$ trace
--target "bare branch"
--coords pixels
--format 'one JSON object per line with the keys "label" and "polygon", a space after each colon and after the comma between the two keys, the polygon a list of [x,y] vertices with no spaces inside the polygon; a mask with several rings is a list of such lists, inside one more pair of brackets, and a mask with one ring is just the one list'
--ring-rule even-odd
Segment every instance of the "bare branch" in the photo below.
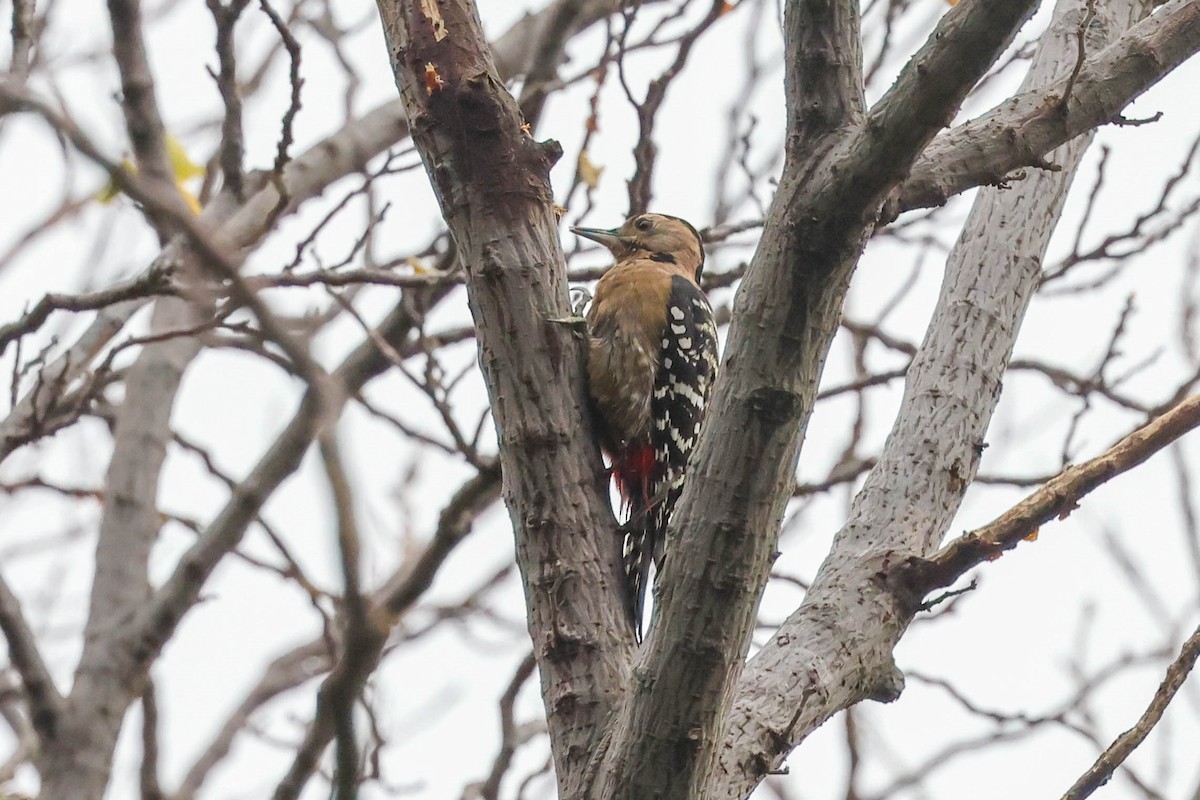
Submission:
{"label": "bare branch", "polygon": [[[342,624],[341,655],[330,678],[322,688],[318,702],[327,702],[335,733],[336,747],[335,800],[355,800],[359,778],[359,750],[355,732],[354,711],[367,676],[374,667],[375,658],[362,658],[386,639],[386,626],[371,617],[361,591],[359,533],[354,511],[354,498],[333,428],[327,425],[318,436],[319,449],[330,487],[337,520],[337,539],[341,558],[343,589],[340,619]],[[346,675],[345,686],[334,689],[333,679],[339,673]],[[361,659],[364,663],[356,671],[352,665]]]}
{"label": "bare branch", "polygon": [[[569,755],[590,749],[596,730],[603,725],[614,696],[627,682],[625,655],[635,646],[617,591],[619,542],[607,496],[602,490],[603,471],[589,425],[583,384],[582,343],[571,327],[553,322],[568,315],[568,297],[548,172],[561,151],[555,142],[537,143],[525,132],[519,110],[496,74],[472,1],[454,0],[431,6],[411,1],[379,4],[399,92],[414,123],[413,138],[431,175],[442,213],[460,248],[494,418],[503,442],[500,454],[534,638],[534,649],[543,677],[557,773],[564,795],[579,792],[584,778]],[[530,387],[538,387],[539,402],[528,403]],[[536,350],[551,357],[529,357]]]}
{"label": "bare branch", "polygon": [[12,50],[9,70],[10,74],[21,80],[28,75],[31,63],[31,55],[35,42],[34,19],[34,0],[14,0],[11,20]]}
{"label": "bare branch", "polygon": [[998,183],[1019,166],[1043,166],[1045,153],[1084,132],[1113,120],[1121,110],[1200,49],[1200,8],[1187,0],[1171,0],[1102,50],[1086,60],[1075,83],[1065,113],[1054,100],[1064,94],[1067,78],[1053,86],[1026,91],[986,114],[938,137],[915,163],[910,175],[889,201],[880,222],[891,221],[900,211],[939,205],[951,196],[974,186]]}
{"label": "bare branch", "polygon": [[30,708],[30,721],[34,730],[43,741],[49,741],[55,737],[64,706],[64,701],[58,690],[37,646],[37,640],[22,612],[20,604],[7,583],[0,577],[0,629],[5,635],[11,660],[21,678],[24,695]]}
{"label": "bare branch", "polygon": [[[113,34],[113,51],[122,79],[122,107],[130,140],[140,172],[146,182],[154,187],[155,202],[146,206],[148,217],[165,242],[174,226],[170,216],[190,213],[177,189],[166,145],[166,134],[155,96],[154,82],[143,40],[140,0],[107,0]],[[160,205],[172,211],[165,220],[159,218]]]}
{"label": "bare branch", "polygon": [[[293,140],[293,126],[294,120],[301,106],[301,89],[304,82],[300,76],[301,51],[300,46],[286,24],[273,9],[267,0],[259,0],[261,8],[271,21],[280,37],[289,56],[290,65],[289,76],[291,91],[289,106],[282,119],[282,127],[273,172],[277,179],[282,177],[284,169],[290,159],[289,150]],[[280,201],[286,207],[286,195]]]}
{"label": "bare branch", "polygon": [[473,788],[483,800],[500,800],[500,784],[508,771],[517,748],[522,742],[521,734],[514,720],[514,707],[517,694],[534,672],[536,661],[531,651],[520,663],[499,701],[499,711],[501,730],[501,745],[489,775],[482,783],[468,788],[463,797],[469,796]]}
{"label": "bare branch", "polygon": [[[775,768],[796,743],[834,712],[867,697],[889,701],[900,691],[902,681],[890,654],[916,608],[903,608],[875,576],[899,552],[929,552],[941,539],[977,469],[982,443],[1019,325],[1041,275],[1041,264],[1072,173],[1087,143],[1081,140],[1058,155],[1066,167],[1010,192],[982,191],[948,260],[943,288],[924,340],[908,370],[904,398],[884,450],[853,503],[850,513],[802,605],[750,662],[739,684],[739,692],[727,729],[731,733],[720,758],[719,797],[743,797],[763,773]],[[1044,85],[1074,59],[1074,3],[1060,2],[1051,34],[1043,38],[1026,86]],[[844,640],[857,641],[852,662],[845,662]],[[1016,225],[1023,233],[1018,240],[1007,233]],[[915,473],[923,476],[919,482],[905,478]],[[971,367],[962,364],[969,350]]]}
{"label": "bare branch", "polygon": [[142,758],[140,766],[140,800],[166,800],[158,778],[159,759],[159,733],[157,695],[152,680],[147,686],[141,697],[142,723]]}
{"label": "bare branch", "polygon": [[215,22],[217,31],[215,48],[219,64],[217,83],[225,111],[222,124],[222,135],[220,151],[220,160],[225,186],[240,202],[243,198],[243,166],[244,140],[242,126],[242,101],[237,83],[236,60],[234,49],[234,32],[238,19],[250,0],[232,0],[225,6],[220,0],[205,0]]}
{"label": "bare branch", "polygon": [[237,735],[247,727],[253,713],[280,695],[327,671],[332,657],[323,639],[317,639],[276,658],[265,667],[258,681],[224,723],[213,740],[193,763],[176,792],[172,796],[172,800],[194,800],[210,774],[227,756]]}
{"label": "bare branch", "polygon": [[1110,779],[1113,773],[1144,740],[1158,723],[1170,702],[1200,657],[1200,627],[1183,644],[1179,655],[1169,666],[1165,677],[1146,710],[1136,724],[1115,740],[1112,744],[1063,796],[1062,800],[1082,800],[1090,796]]}
{"label": "bare branch", "polygon": [[[601,795],[744,796],[776,762],[775,756],[738,758],[737,777],[713,790],[709,780],[755,621],[755,612],[773,560],[785,504],[795,485],[794,470],[821,372],[853,268],[864,247],[877,207],[1009,41],[1036,4],[1030,0],[1009,3],[963,2],[946,13],[890,91],[864,121],[855,111],[863,90],[855,2],[820,3],[795,0],[785,11],[785,46],[789,62],[817,52],[816,67],[842,57],[829,72],[805,75],[803,62],[790,67],[788,157],[759,245],[741,288],[718,377],[679,505],[670,524],[671,554],[660,577],[659,615],[633,667],[655,678],[637,682],[623,705],[603,768]],[[788,749],[806,728],[789,720],[829,702],[804,704],[818,686],[786,670],[777,673],[793,700],[773,728],[738,719],[727,728],[741,733],[749,725],[757,746],[773,753]],[[859,674],[859,688],[869,693],[891,681],[886,657],[872,683]],[[806,116],[814,98],[801,92],[815,91],[829,119]],[[811,76],[816,88],[801,88]]]}
{"label": "bare branch", "polygon": [[1200,425],[1200,396],[1193,396],[1129,434],[1099,456],[1066,469],[1037,491],[992,522],[951,542],[927,560],[916,560],[900,568],[897,578],[922,596],[926,591],[949,585],[973,567],[996,558],[1036,532],[1041,524],[1070,514],[1084,496],[1119,475],[1138,465]]}
{"label": "bare branch", "polygon": [[47,294],[17,321],[0,326],[0,353],[4,352],[13,340],[32,332],[42,325],[54,311],[87,311],[98,310],[125,301],[142,298],[146,299],[172,293],[173,289],[166,271],[152,267],[143,274],[105,289],[83,295]]}

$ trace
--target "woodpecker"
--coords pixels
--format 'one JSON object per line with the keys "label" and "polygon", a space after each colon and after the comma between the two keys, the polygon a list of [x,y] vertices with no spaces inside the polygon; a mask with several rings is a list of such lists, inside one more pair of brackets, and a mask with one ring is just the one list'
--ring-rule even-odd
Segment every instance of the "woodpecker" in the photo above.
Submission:
{"label": "woodpecker", "polygon": [[664,560],[667,527],[684,482],[688,460],[697,439],[717,366],[717,333],[711,307],[699,284],[705,256],[698,231],[684,220],[662,214],[640,214],[613,230],[573,227],[572,232],[600,243],[612,252],[616,263],[599,279],[586,320],[589,341],[587,370],[589,391],[600,444],[609,461],[627,516],[623,563],[628,593],[626,598],[636,639],[639,643],[651,562],[660,571]]}

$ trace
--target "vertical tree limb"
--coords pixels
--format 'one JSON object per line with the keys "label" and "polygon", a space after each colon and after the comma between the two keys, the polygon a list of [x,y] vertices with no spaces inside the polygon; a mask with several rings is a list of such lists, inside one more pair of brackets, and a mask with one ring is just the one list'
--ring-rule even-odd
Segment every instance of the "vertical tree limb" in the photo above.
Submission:
{"label": "vertical tree limb", "polygon": [[[143,36],[140,0],[107,0],[113,36],[112,51],[121,76],[121,103],[131,144],[140,173],[149,183],[158,185],[165,201],[186,212],[186,205],[177,189],[166,145],[166,133],[156,99],[153,73],[150,67]],[[147,217],[165,243],[174,227],[169,219],[165,219],[152,207],[146,207]]]}
{"label": "vertical tree limb", "polygon": [[516,103],[499,81],[472,2],[460,0],[435,4],[379,2],[396,78],[417,145],[466,268],[468,295],[477,331],[483,370],[499,437],[506,501],[516,535],[517,559],[522,572],[559,782],[564,797],[576,794],[598,733],[624,687],[633,641],[618,596],[619,539],[603,485],[598,453],[589,430],[583,384],[582,341],[571,325],[558,321],[569,315],[564,269],[547,173],[559,153],[556,143],[537,143],[525,131]]}
{"label": "vertical tree limb", "polygon": [[[856,3],[792,0],[785,10],[789,134],[785,167],[756,252],[737,296],[722,366],[679,507],[672,523],[657,620],[633,668],[639,679],[619,716],[613,747],[601,771],[605,783],[595,796],[696,797],[710,792],[709,775],[756,618],[757,606],[774,556],[781,518],[794,483],[794,469],[825,357],[837,325],[848,282],[883,199],[1032,12],[1034,0],[1009,3],[965,2],[948,11],[884,100],[864,118]],[[855,652],[844,640],[842,651]]]}
{"label": "vertical tree limb", "polygon": [[[897,600],[880,576],[901,553],[929,553],[941,539],[977,469],[981,446],[1021,320],[1041,276],[1041,262],[1076,167],[1089,140],[1084,136],[1053,154],[1062,171],[1039,173],[1008,192],[982,191],[947,262],[945,282],[925,338],[908,370],[904,399],[884,450],[853,503],[848,520],[802,604],[751,662],[741,680],[722,751],[714,797],[742,797],[800,741],[834,712],[869,697],[886,700],[898,694],[903,680],[893,669],[891,652],[915,609]],[[1043,38],[1023,88],[1045,85],[1069,71],[1077,56],[1076,38],[1081,12],[1077,1],[1061,2],[1052,28]],[[1090,33],[1094,49],[1123,29],[1142,8],[1137,1],[1116,0]]]}

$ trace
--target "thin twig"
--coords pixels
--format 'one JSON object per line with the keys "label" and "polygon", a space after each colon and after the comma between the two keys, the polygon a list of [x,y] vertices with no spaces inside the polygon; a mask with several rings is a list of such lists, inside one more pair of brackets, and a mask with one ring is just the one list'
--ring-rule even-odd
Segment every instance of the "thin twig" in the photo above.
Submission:
{"label": "thin twig", "polygon": [[1073,511],[1084,496],[1113,478],[1137,466],[1193,429],[1200,425],[1200,394],[1183,401],[1170,410],[1129,434],[1097,457],[1065,469],[1038,490],[992,522],[951,542],[929,559],[911,559],[898,569],[899,586],[905,586],[914,593],[911,599],[917,604],[931,590],[949,585],[971,568],[998,557],[1035,533],[1040,525],[1056,517],[1063,519]]}
{"label": "thin twig", "polygon": [[1145,739],[1158,723],[1170,702],[1200,657],[1200,627],[1197,628],[1182,647],[1179,655],[1168,668],[1164,679],[1146,710],[1135,725],[1123,733],[1098,757],[1096,761],[1063,796],[1061,800],[1084,800],[1110,779],[1113,773]]}
{"label": "thin twig", "polygon": [[64,700],[55,685],[51,674],[37,646],[37,640],[22,611],[18,600],[6,581],[0,576],[0,627],[7,640],[9,656],[23,683],[25,695],[30,708],[31,722],[35,731],[44,739],[54,738],[58,720],[64,710]]}

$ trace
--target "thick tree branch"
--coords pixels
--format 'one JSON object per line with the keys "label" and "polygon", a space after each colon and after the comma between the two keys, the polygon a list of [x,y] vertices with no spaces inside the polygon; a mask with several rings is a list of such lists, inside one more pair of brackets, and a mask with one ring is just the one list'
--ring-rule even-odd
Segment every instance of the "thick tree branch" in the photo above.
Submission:
{"label": "thick tree branch", "polygon": [[1068,77],[1061,78],[1057,83],[1024,91],[984,115],[942,134],[929,145],[903,184],[891,195],[880,220],[887,223],[904,210],[940,205],[949,198],[974,186],[1000,183],[1015,170],[1028,166],[1044,168],[1048,151],[1093,128],[1113,121],[1123,108],[1200,49],[1200,6],[1188,0],[1172,0],[1123,34],[1109,46],[1085,59],[1064,106],[1059,101],[1066,91]]}
{"label": "thick tree branch", "polygon": [[[834,712],[867,697],[890,700],[901,688],[890,655],[911,614],[876,576],[898,552],[928,552],[942,536],[976,470],[982,442],[1021,319],[1039,281],[1041,260],[1086,140],[1059,154],[1065,171],[1046,174],[1010,193],[982,192],[947,265],[946,279],[925,339],[908,370],[905,395],[893,430],[804,602],[748,665],[740,683],[727,730],[714,797],[742,797],[799,742]],[[1078,11],[1062,3],[1052,30],[1042,41],[1026,85],[1045,84],[1075,61]],[[1128,26],[1132,3],[1122,0],[1124,20],[1110,27],[1097,26],[1098,33]],[[1011,230],[1024,232],[1014,242]]]}
{"label": "thick tree branch", "polygon": [[[708,776],[756,618],[757,604],[769,573],[785,505],[793,489],[796,460],[848,282],[883,199],[1009,41],[1036,4],[1031,0],[999,4],[984,1],[962,3],[949,11],[893,89],[864,122],[853,117],[857,94],[861,92],[861,57],[830,64],[826,51],[814,93],[841,99],[824,103],[836,110],[823,128],[792,99],[787,160],[758,248],[739,292],[724,359],[672,530],[657,619],[634,667],[635,675],[644,674],[620,711],[612,748],[600,772],[606,782],[597,796],[694,797],[709,793]],[[786,5],[785,34],[810,41],[839,42],[855,27],[853,11],[822,12],[819,5],[797,0]],[[791,93],[799,91],[808,76],[800,73],[787,84]],[[784,47],[793,54],[798,46],[790,40]],[[824,25],[825,31],[807,30],[810,24]]]}
{"label": "thick tree branch", "polygon": [[788,107],[791,129],[806,140],[816,140],[843,126],[860,122],[865,108],[862,69],[862,46],[860,30],[859,3],[846,0],[800,0],[788,3],[785,15],[785,101]]}
{"label": "thick tree branch", "polygon": [[[984,3],[959,3],[945,14],[926,43],[908,62],[891,88],[869,112],[867,122],[847,141],[848,159],[844,167],[858,173],[845,181],[847,188],[872,195],[881,190],[886,193],[907,176],[914,161],[935,135],[951,121],[967,94],[1009,43],[1036,8],[1037,2]],[[870,206],[870,213],[877,213],[877,206]]]}
{"label": "thick tree branch", "polygon": [[618,595],[618,541],[596,448],[589,432],[583,387],[582,342],[572,326],[557,321],[569,315],[564,268],[547,174],[559,151],[555,143],[538,144],[526,133],[516,104],[499,80],[481,32],[474,4],[465,0],[430,4],[409,1],[379,4],[397,81],[423,161],[466,266],[468,294],[479,340],[483,370],[500,441],[506,500],[516,534],[518,563],[522,571],[561,794],[575,796],[596,736],[627,679],[627,657],[634,644]]}

